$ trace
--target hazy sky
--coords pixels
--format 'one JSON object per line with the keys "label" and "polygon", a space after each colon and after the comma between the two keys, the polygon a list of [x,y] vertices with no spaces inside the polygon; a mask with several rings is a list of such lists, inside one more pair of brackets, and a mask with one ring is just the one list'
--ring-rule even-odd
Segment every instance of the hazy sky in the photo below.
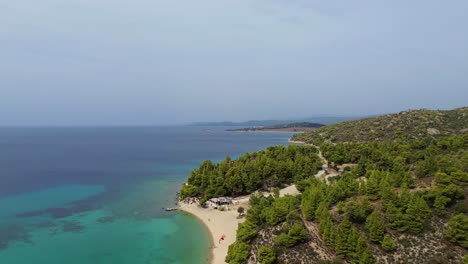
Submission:
{"label": "hazy sky", "polygon": [[388,1],[332,0],[52,0],[0,0],[0,125],[61,125],[162,124],[201,121],[307,117],[323,115],[357,115],[390,112],[423,107],[445,109],[468,105],[468,1],[396,0]]}

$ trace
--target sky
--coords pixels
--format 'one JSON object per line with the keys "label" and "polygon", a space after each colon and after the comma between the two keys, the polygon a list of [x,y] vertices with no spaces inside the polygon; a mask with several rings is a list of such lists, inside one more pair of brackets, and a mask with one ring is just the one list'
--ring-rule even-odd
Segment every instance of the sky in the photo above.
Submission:
{"label": "sky", "polygon": [[196,121],[238,121],[254,119],[276,119],[380,114],[418,108],[449,109],[468,105],[468,1],[400,0],[385,1],[343,0],[69,0],[1,0],[0,5],[0,125],[156,125],[189,123]]}

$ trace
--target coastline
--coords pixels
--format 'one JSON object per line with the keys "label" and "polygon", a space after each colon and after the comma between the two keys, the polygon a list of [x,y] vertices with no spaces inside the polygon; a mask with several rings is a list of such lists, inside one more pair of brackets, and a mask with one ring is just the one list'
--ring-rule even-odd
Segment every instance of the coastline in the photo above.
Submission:
{"label": "coastline", "polygon": [[[211,208],[201,208],[198,203],[192,202],[190,204],[184,201],[179,201],[178,206],[180,210],[193,216],[202,222],[202,223],[209,232],[211,238],[210,255],[210,264],[226,264],[225,259],[228,251],[228,247],[236,241],[236,236],[238,224],[245,222],[245,217],[239,218],[238,217],[237,207],[242,206],[247,211],[249,207],[249,201],[250,195],[238,197],[233,199],[233,204],[229,206],[229,210],[223,211]],[[287,195],[292,195],[294,196],[300,194],[295,185],[291,185],[280,190],[280,197]],[[265,192],[260,194],[265,196],[272,195],[272,193]],[[219,242],[220,237],[224,235],[225,237],[224,241]]]}
{"label": "coastline", "polygon": [[244,133],[305,133],[302,131],[290,131],[272,130],[224,130],[227,132]]}
{"label": "coastline", "polygon": [[302,133],[314,131],[318,128],[279,128],[275,129],[271,128],[269,129],[228,129],[224,131],[231,132],[279,132],[298,133]]}
{"label": "coastline", "polygon": [[207,263],[214,263],[213,260],[214,256],[213,255],[213,247],[214,243],[212,233],[208,227],[203,220],[203,219],[196,215],[192,213],[181,208],[180,204],[178,203],[179,210],[184,214],[191,215],[189,216],[193,217],[202,224],[203,228],[209,239],[210,243],[209,249],[209,253],[207,259]]}
{"label": "coastline", "polygon": [[[193,216],[201,221],[201,222],[209,232],[211,238],[210,255],[210,264],[226,264],[224,260],[227,254],[229,245],[236,241],[236,235],[238,224],[244,222],[245,218],[238,219],[237,207],[242,206],[247,210],[248,202],[248,197],[242,198],[240,197],[234,200],[234,204],[230,206],[230,210],[225,211],[221,211],[211,208],[202,208],[196,203],[179,202],[178,205],[180,210]],[[220,237],[224,235],[225,237],[224,241],[219,242]]]}
{"label": "coastline", "polygon": [[296,141],[289,139],[288,138],[288,143],[300,145],[309,146],[314,146],[313,144],[309,144],[302,141]]}

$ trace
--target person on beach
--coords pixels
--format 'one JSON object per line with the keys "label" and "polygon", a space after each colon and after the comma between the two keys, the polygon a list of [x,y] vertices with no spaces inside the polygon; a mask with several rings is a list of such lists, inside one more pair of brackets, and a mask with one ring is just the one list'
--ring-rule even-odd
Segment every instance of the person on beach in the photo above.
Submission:
{"label": "person on beach", "polygon": [[219,242],[220,244],[222,240],[223,242],[226,236],[223,234],[219,240]]}

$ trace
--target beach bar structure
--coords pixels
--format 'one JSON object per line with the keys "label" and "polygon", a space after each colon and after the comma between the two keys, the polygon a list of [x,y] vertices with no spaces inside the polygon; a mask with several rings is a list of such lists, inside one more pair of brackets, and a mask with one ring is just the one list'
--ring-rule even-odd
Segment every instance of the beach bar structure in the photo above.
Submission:
{"label": "beach bar structure", "polygon": [[225,197],[220,197],[218,198],[213,198],[209,199],[206,203],[207,206],[217,207],[223,205],[229,205],[233,204],[232,199]]}
{"label": "beach bar structure", "polygon": [[233,203],[232,200],[232,199],[224,197],[220,197],[219,199],[218,197],[218,203],[216,204],[221,205],[229,205]]}

